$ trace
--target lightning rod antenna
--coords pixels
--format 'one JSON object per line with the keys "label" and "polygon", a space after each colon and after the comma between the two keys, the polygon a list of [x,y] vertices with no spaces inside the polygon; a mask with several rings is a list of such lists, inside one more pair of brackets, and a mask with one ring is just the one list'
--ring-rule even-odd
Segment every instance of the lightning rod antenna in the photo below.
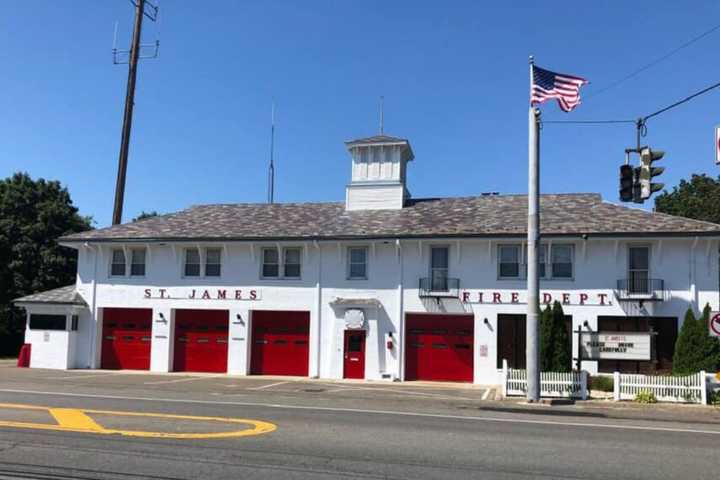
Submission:
{"label": "lightning rod antenna", "polygon": [[275,102],[273,98],[271,109],[271,124],[270,159],[268,177],[268,203],[273,204],[274,202],[274,144],[275,122]]}

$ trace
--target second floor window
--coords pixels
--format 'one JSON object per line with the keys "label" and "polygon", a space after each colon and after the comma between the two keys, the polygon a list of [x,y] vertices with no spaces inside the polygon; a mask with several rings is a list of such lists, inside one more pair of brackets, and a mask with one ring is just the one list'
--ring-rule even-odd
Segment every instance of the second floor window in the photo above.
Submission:
{"label": "second floor window", "polygon": [[573,245],[563,244],[561,245],[552,245],[551,252],[551,257],[552,266],[551,268],[552,278],[573,278]]}
{"label": "second floor window", "polygon": [[206,250],[205,269],[205,276],[212,277],[217,277],[221,276],[221,249],[217,248],[209,248]]}
{"label": "second floor window", "polygon": [[300,248],[284,248],[284,276],[287,278],[299,278],[301,275],[301,252]]}
{"label": "second floor window", "polygon": [[348,279],[355,280],[362,280],[367,279],[367,247],[348,247]]}
{"label": "second floor window", "polygon": [[267,278],[275,278],[279,277],[279,265],[278,250],[274,248],[267,248],[263,250],[263,254],[262,277]]}
{"label": "second floor window", "polygon": [[[574,261],[574,248],[572,244],[554,244],[550,246],[541,243],[538,248],[538,272],[540,278],[555,279],[572,279],[574,275],[573,265]],[[527,278],[527,257],[522,245],[499,245],[498,250],[498,276],[502,279],[516,279]]]}
{"label": "second floor window", "polygon": [[500,278],[520,278],[520,245],[501,245],[498,249],[498,273]]}
{"label": "second floor window", "polygon": [[[184,266],[183,273],[185,277],[198,277],[202,276],[209,277],[217,277],[221,276],[222,268],[222,250],[219,248],[186,248],[185,253]],[[202,253],[205,257],[200,257]]]}
{"label": "second floor window", "polygon": [[650,248],[647,246],[630,246],[628,249],[628,289],[630,293],[647,293],[650,291],[649,278],[649,270]]}
{"label": "second floor window", "polygon": [[111,270],[111,276],[125,276],[126,269],[126,265],[125,254],[123,249],[112,249]]}
{"label": "second floor window", "polygon": [[185,250],[185,255],[184,276],[189,277],[200,277],[200,254],[199,249],[195,248],[189,248]]}
{"label": "second floor window", "polygon": [[448,290],[448,278],[449,256],[449,251],[448,247],[431,247],[431,290],[440,292]]}
{"label": "second floor window", "polygon": [[145,258],[146,254],[145,249],[131,249],[131,257],[130,276],[145,276],[146,262]]}
{"label": "second floor window", "polygon": [[295,247],[287,247],[280,250],[273,248],[264,248],[262,252],[262,267],[261,276],[268,279],[277,278],[300,278],[301,274],[301,248]]}

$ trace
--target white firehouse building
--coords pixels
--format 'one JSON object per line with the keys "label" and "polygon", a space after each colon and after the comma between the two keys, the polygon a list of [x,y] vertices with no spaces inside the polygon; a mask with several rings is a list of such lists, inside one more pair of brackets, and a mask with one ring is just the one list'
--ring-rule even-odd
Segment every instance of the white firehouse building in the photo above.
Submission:
{"label": "white firehouse building", "polygon": [[[497,384],[503,359],[511,368],[524,368],[525,350],[527,197],[523,195],[486,195],[452,198],[411,198],[405,176],[414,155],[408,140],[383,135],[346,142],[352,165],[344,202],[328,203],[198,205],[179,212],[63,237],[60,243],[79,252],[76,284],[15,300],[27,312],[26,349],[30,351],[30,367],[60,369],[128,369],[158,372],[220,372],[232,375],[282,375],[331,379],[350,378],[396,381],[425,380]],[[699,310],[707,303],[718,311],[718,245],[720,225],[634,209],[603,201],[599,194],[550,194],[541,196],[541,301],[562,303],[569,331],[652,333],[648,355],[585,356],[581,368],[590,372],[657,372],[671,369],[674,346],[687,307]],[[580,349],[581,335],[570,334],[574,358]]]}

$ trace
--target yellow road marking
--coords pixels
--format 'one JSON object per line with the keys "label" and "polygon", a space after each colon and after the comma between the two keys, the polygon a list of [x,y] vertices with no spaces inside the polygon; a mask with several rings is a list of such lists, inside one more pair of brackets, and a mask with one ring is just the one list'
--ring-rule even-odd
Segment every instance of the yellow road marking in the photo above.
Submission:
{"label": "yellow road marking", "polygon": [[82,410],[63,408],[52,408],[48,410],[61,427],[76,430],[84,430],[100,432],[105,429],[99,425],[91,418],[85,414]]}
{"label": "yellow road marking", "polygon": [[[12,421],[0,421],[0,427],[23,428],[56,431],[65,431],[100,434],[116,434],[127,436],[150,438],[196,439],[213,439],[239,437],[258,435],[272,432],[276,430],[277,426],[271,423],[257,420],[221,417],[212,417],[136,412],[83,409],[74,409],[18,404],[0,404],[0,409],[41,410],[49,412],[58,424],[50,424]],[[230,431],[199,433],[177,433],[113,429],[105,428],[86,414],[95,414],[132,417],[142,417],[192,421],[200,421],[247,425],[251,428]]]}

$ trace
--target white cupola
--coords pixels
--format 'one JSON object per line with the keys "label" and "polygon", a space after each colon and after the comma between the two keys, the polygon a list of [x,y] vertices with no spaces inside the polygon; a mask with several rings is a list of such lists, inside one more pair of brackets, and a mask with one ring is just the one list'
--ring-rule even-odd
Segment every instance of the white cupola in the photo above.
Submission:
{"label": "white cupola", "polygon": [[413,160],[414,156],[408,140],[384,135],[370,137],[346,142],[346,146],[352,157],[352,176],[351,181],[346,188],[346,210],[350,211],[357,210],[402,209],[405,201],[410,195],[406,187],[406,174],[407,162]]}

